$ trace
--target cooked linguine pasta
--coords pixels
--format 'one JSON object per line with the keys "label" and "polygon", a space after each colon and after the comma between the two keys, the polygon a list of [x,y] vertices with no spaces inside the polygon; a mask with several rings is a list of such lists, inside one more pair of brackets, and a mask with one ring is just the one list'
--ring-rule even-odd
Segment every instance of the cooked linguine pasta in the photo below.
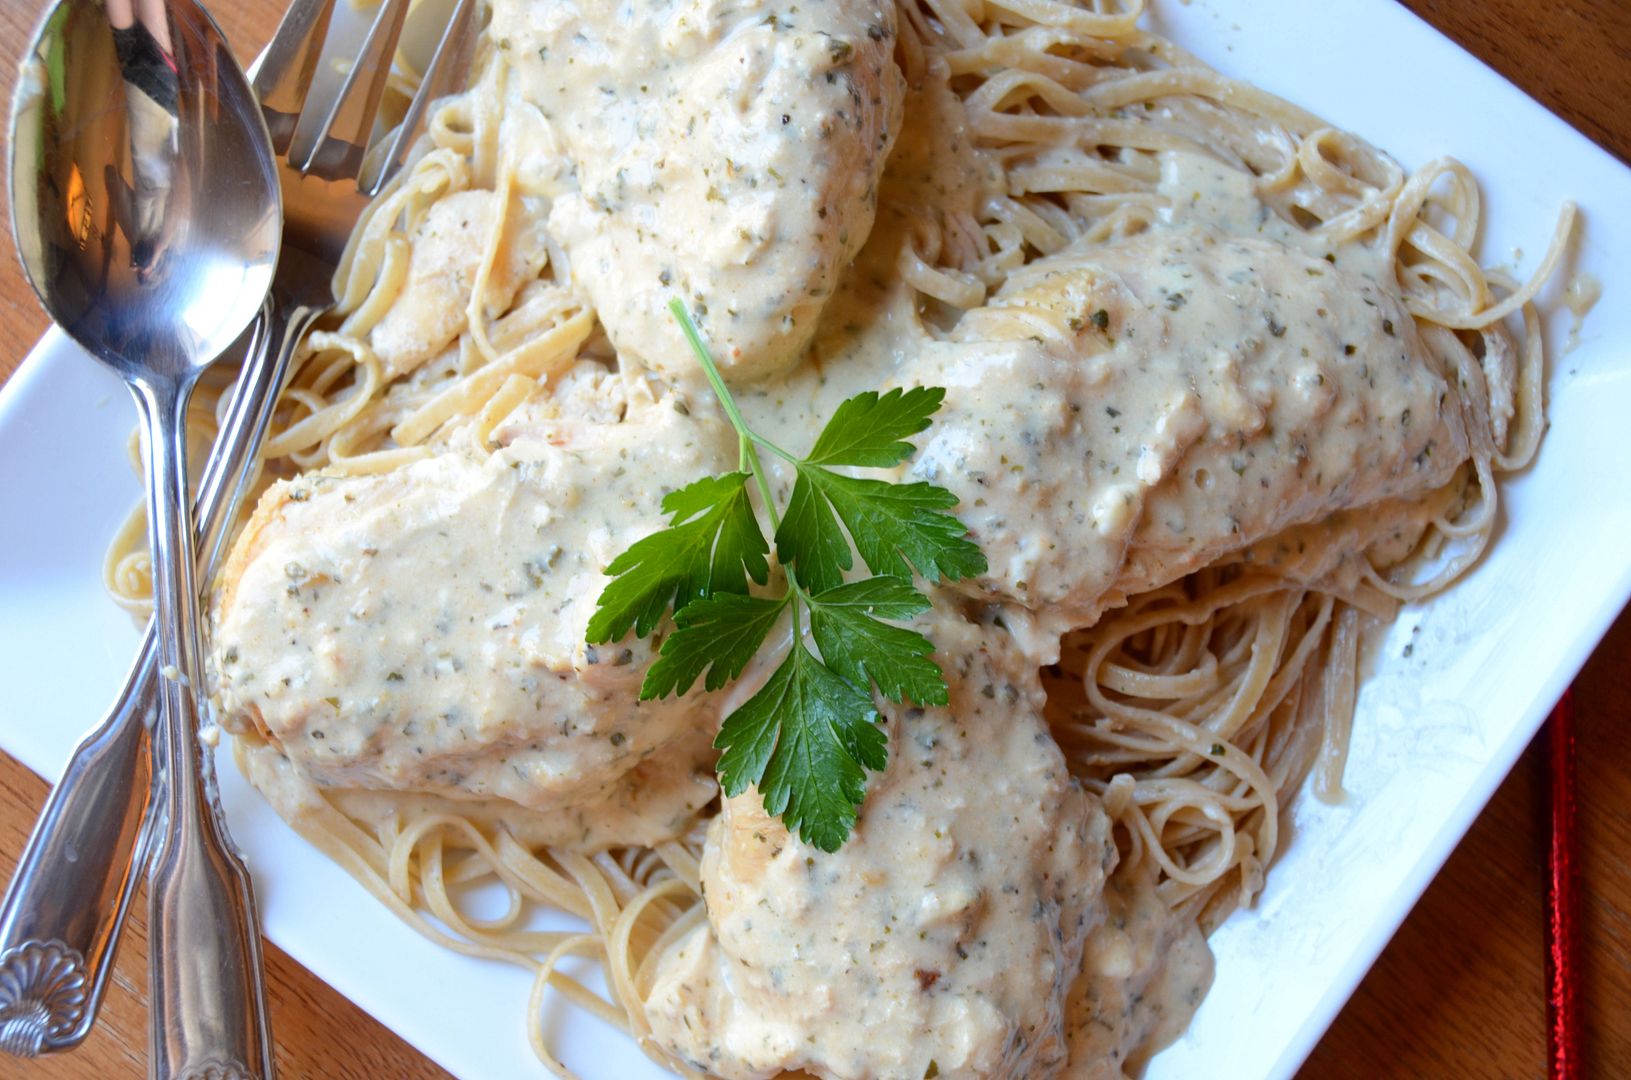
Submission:
{"label": "cooked linguine pasta", "polygon": [[[1115,0],[908,0],[807,11],[777,0],[622,9],[496,0],[470,89],[436,107],[416,157],[359,223],[338,275],[336,317],[306,339],[264,452],[261,504],[243,527],[218,589],[211,637],[217,699],[242,769],[284,817],[406,921],[449,948],[522,966],[537,979],[524,1013],[538,1058],[568,1077],[544,1035],[551,991],[627,1031],[651,1057],[682,1075],[1121,1076],[1180,1033],[1210,980],[1203,933],[1262,889],[1286,806],[1310,776],[1318,797],[1338,797],[1367,629],[1453,583],[1492,540],[1501,476],[1530,462],[1543,432],[1541,330],[1533,301],[1570,241],[1572,206],[1529,282],[1481,266],[1479,188],[1464,166],[1445,158],[1410,173],[1359,138],[1207,66],[1140,26],[1143,5]],[[932,636],[953,691],[949,710],[887,709],[892,765],[874,778],[855,838],[832,857],[804,848],[747,795],[718,799],[710,741],[732,699],[633,703],[649,643],[596,653],[581,629],[611,555],[659,525],[659,493],[734,463],[734,446],[663,308],[670,294],[687,300],[754,423],[804,446],[836,401],[861,388],[943,384],[948,402],[903,472],[949,486],[993,570],[976,582],[933,588]],[[109,552],[108,589],[135,612],[149,595],[138,517]],[[464,904],[479,884],[504,888],[509,910],[479,919]],[[609,999],[562,972],[570,955],[599,960]],[[581,931],[531,930],[540,906],[577,916]]]}

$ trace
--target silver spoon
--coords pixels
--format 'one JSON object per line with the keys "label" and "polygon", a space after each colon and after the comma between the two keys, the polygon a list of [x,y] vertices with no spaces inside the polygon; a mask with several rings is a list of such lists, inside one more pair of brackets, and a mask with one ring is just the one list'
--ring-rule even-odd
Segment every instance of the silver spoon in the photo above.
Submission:
{"label": "silver spoon", "polygon": [[143,427],[160,667],[157,808],[162,825],[149,866],[151,1031],[150,1076],[270,1077],[271,1069],[258,932],[250,880],[219,819],[212,765],[199,740],[201,664],[195,543],[186,473],[186,408],[198,376],[249,324],[269,288],[280,244],[282,205],[270,141],[257,102],[217,26],[193,0],[60,0],[42,24],[29,55],[42,58],[48,85],[15,116],[12,194],[19,246],[28,275],[46,310],[82,347],[120,374],[132,389]]}

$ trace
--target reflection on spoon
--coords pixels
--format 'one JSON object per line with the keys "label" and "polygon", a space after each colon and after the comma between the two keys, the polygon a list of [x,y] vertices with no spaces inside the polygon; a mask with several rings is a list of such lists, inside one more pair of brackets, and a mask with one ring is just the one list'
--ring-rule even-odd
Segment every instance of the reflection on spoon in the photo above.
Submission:
{"label": "reflection on spoon", "polygon": [[125,204],[115,214],[129,237],[132,263],[140,280],[145,280],[163,254],[166,222],[175,180],[178,151],[178,103],[179,85],[176,62],[163,0],[107,0],[106,11],[112,27],[117,60],[125,83],[125,98],[129,124],[132,183],[127,185],[115,175],[109,177],[109,187],[115,201]]}

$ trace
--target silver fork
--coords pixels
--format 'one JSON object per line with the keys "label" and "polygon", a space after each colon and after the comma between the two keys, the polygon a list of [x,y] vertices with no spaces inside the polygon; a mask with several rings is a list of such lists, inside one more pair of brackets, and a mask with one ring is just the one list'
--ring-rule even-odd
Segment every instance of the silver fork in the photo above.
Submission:
{"label": "silver fork", "polygon": [[[330,282],[359,213],[402,166],[430,102],[456,89],[468,66],[475,29],[476,0],[457,0],[404,120],[369,156],[367,151],[410,0],[384,0],[342,87],[331,101],[309,93],[327,35],[335,0],[295,0],[249,73],[273,137],[284,195],[285,235],[270,301],[246,357],[246,370],[255,373],[237,389],[199,494],[201,581],[210,581],[219,552],[300,338],[336,302]],[[83,1042],[95,1019],[132,895],[148,853],[154,825],[150,792],[155,667],[150,632],[124,686],[100,724],[79,744],[41,814],[0,907],[0,1052],[26,1057],[73,1048]],[[183,961],[169,964],[153,998],[153,1032],[171,1044],[170,1060],[203,1059],[208,1049],[196,1046],[174,1056],[192,1036],[178,1003],[211,1000],[210,973],[193,970]],[[273,350],[270,364],[256,363],[265,349]]]}
{"label": "silver fork", "polygon": [[404,163],[430,103],[455,89],[466,72],[474,39],[476,0],[456,0],[420,86],[398,127],[368,154],[391,64],[409,8],[409,0],[384,0],[334,100],[314,102],[309,94],[336,0],[294,0],[268,47],[250,70],[281,166],[285,212],[285,245],[272,290],[285,348],[294,348],[310,324],[334,306],[332,279],[356,221],[370,198],[378,194]]}

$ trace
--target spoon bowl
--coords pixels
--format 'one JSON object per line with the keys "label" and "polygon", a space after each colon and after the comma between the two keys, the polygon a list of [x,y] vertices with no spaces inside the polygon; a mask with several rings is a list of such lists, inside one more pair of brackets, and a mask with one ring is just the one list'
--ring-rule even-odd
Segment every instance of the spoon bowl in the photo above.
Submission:
{"label": "spoon bowl", "polygon": [[126,371],[131,357],[208,364],[236,339],[254,316],[273,276],[279,250],[281,218],[277,173],[258,105],[219,31],[202,9],[183,1],[124,0],[123,9],[168,9],[169,56],[153,49],[157,37],[138,20],[118,29],[119,1],[65,0],[47,15],[26,58],[12,117],[11,195],[16,239],[28,276],[48,314],[91,354]]}

